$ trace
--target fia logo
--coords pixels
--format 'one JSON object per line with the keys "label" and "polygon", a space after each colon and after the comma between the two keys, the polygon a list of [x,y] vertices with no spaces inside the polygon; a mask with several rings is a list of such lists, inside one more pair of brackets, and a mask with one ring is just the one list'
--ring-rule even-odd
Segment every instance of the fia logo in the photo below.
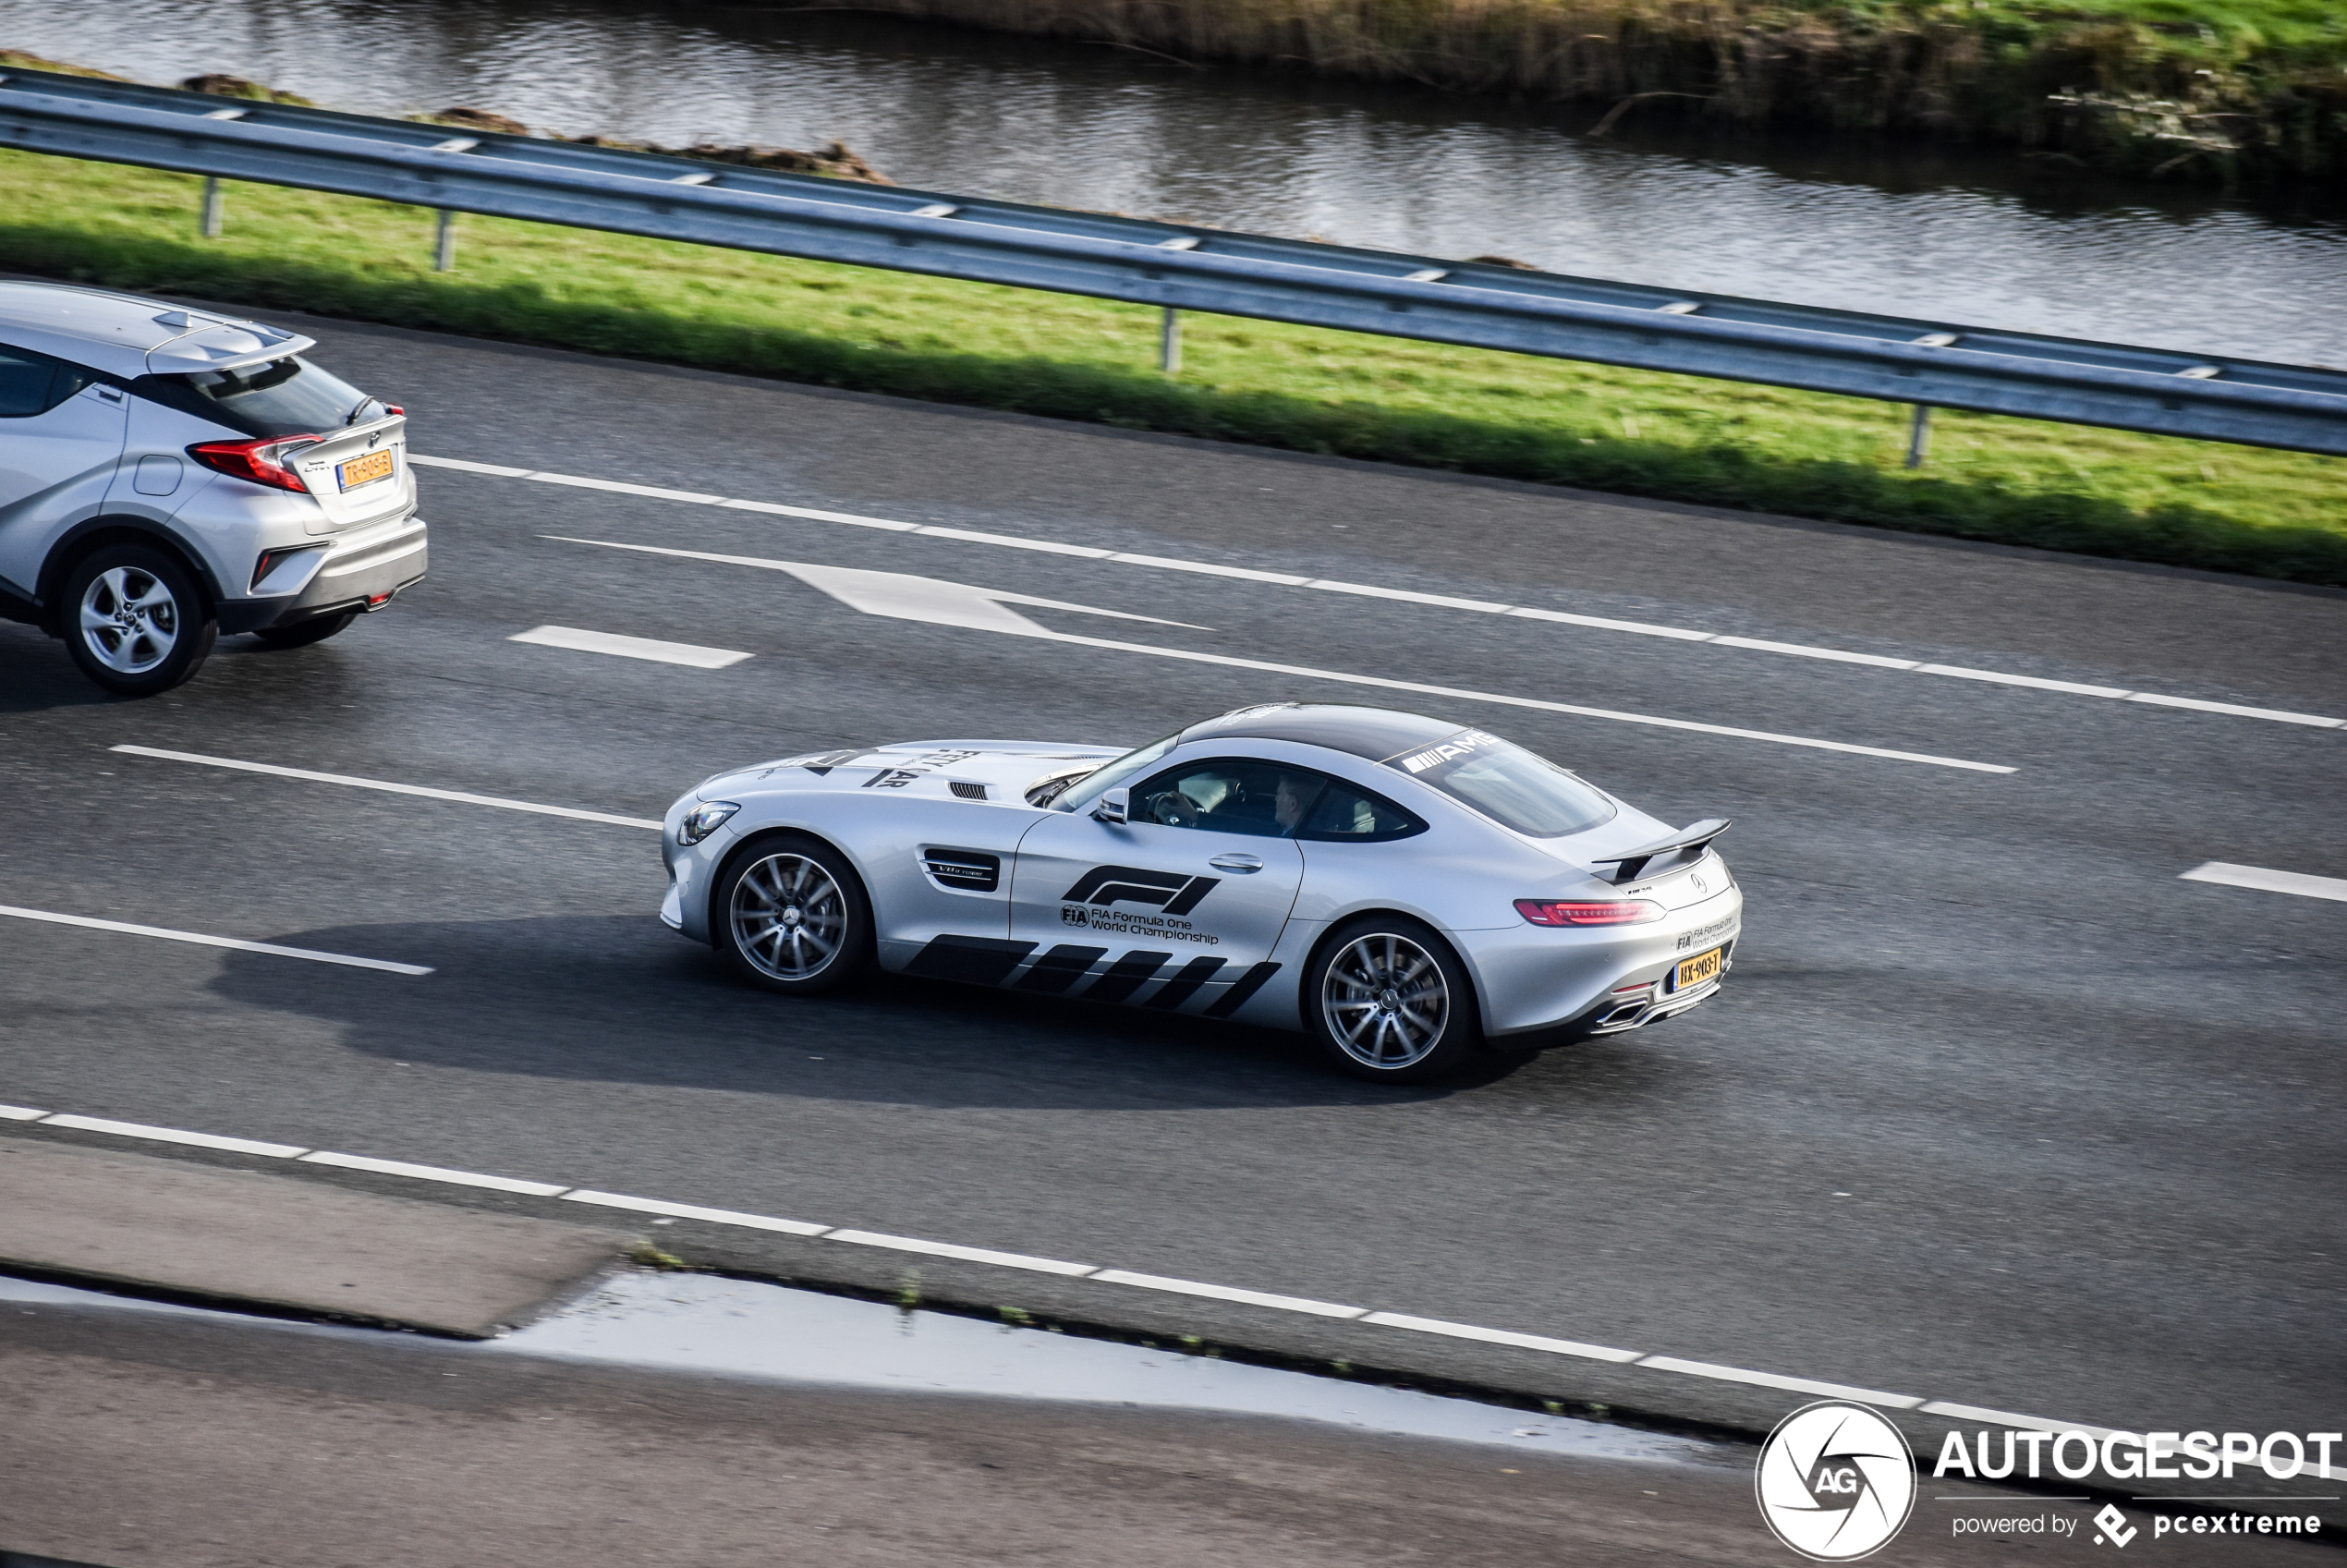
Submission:
{"label": "fia logo", "polygon": [[1080,927],[1088,926],[1088,910],[1083,906],[1063,904],[1060,910],[1060,917],[1065,925]]}

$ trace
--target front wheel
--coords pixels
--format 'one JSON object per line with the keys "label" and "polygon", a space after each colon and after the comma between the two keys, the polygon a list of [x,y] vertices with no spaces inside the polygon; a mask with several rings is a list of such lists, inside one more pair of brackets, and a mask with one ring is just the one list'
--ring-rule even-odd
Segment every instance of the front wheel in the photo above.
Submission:
{"label": "front wheel", "polygon": [[1370,917],[1349,922],[1326,940],[1305,978],[1303,1000],[1307,1027],[1342,1070],[1374,1082],[1414,1083],[1437,1079],[1457,1070],[1481,1041],[1479,1012],[1470,978],[1451,946],[1430,928],[1405,917]]}
{"label": "front wheel", "polygon": [[114,545],[99,549],[74,565],[64,581],[61,607],[68,651],[80,670],[99,686],[125,696],[145,697],[174,687],[192,676],[211,651],[216,636],[216,621],[187,569],[159,550],[139,545]]}
{"label": "front wheel", "polygon": [[859,878],[837,852],[816,841],[793,835],[761,840],[736,853],[719,880],[712,913],[717,944],[747,978],[766,989],[796,995],[829,991],[851,977],[869,955],[872,941],[869,910]]}

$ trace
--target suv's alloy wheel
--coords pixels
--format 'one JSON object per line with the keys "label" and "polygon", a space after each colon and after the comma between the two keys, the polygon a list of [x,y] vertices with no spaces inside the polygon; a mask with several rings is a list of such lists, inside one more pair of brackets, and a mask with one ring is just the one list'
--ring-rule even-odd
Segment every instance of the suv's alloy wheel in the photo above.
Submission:
{"label": "suv's alloy wheel", "polygon": [[185,682],[202,663],[216,638],[216,624],[201,592],[183,567],[161,551],[136,545],[115,545],[96,551],[71,568],[63,585],[62,610],[68,651],[85,675],[103,687],[127,696],[150,696]]}

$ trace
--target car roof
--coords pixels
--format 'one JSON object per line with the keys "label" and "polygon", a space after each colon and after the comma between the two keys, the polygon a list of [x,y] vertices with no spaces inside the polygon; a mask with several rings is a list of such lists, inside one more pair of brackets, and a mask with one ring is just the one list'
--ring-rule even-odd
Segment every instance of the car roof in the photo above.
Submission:
{"label": "car roof", "polygon": [[1465,724],[1381,708],[1343,704],[1280,703],[1241,709],[1187,728],[1181,735],[1181,744],[1221,738],[1269,739],[1321,747],[1379,763],[1460,734]]}
{"label": "car roof", "polygon": [[182,372],[282,358],[314,346],[309,338],[234,317],[184,308],[160,300],[67,286],[22,282],[0,282],[0,337],[11,344],[125,378],[150,373]]}

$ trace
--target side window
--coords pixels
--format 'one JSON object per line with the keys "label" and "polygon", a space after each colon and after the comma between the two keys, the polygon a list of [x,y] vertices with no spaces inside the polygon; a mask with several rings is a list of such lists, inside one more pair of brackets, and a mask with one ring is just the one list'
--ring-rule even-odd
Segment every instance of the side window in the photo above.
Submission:
{"label": "side window", "polygon": [[30,417],[44,413],[87,385],[92,378],[64,362],[26,350],[0,346],[0,419]]}
{"label": "side window", "polygon": [[1307,820],[1328,779],[1307,770],[1249,760],[1226,759],[1192,762],[1158,773],[1131,791],[1131,820],[1156,824],[1271,837],[1290,837]]}
{"label": "side window", "polygon": [[1392,803],[1344,782],[1331,779],[1294,836],[1300,839],[1332,842],[1380,842],[1402,838],[1425,831],[1425,824]]}

